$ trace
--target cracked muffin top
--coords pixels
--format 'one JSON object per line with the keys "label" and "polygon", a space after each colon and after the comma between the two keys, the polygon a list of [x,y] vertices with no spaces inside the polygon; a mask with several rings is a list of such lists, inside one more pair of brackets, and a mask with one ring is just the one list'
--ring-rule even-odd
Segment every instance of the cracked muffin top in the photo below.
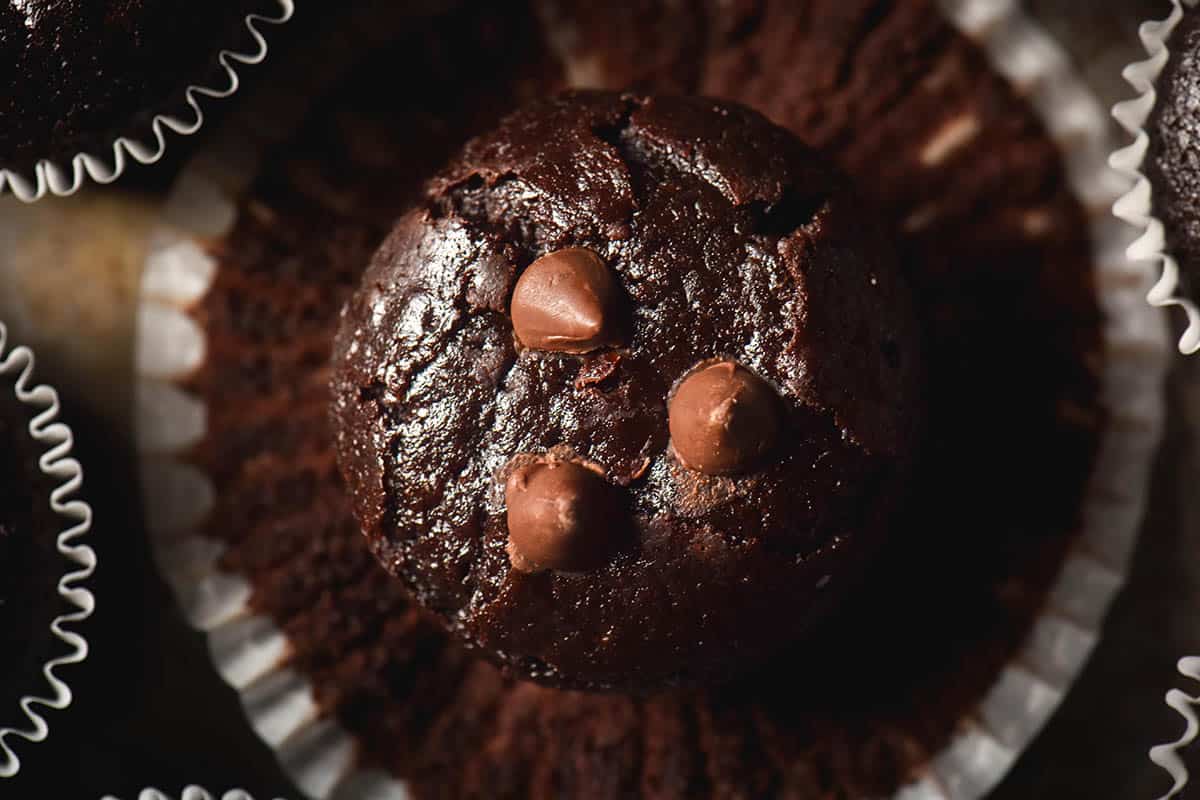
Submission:
{"label": "cracked muffin top", "polygon": [[339,459],[361,525],[378,559],[454,632],[519,676],[558,686],[639,690],[722,680],[762,660],[803,633],[846,592],[883,538],[906,492],[921,425],[918,340],[910,296],[879,226],[839,173],[792,135],[742,106],[695,97],[578,92],[535,103],[509,116],[427,183],[423,199],[395,225],[345,309],[334,350],[333,413]]}

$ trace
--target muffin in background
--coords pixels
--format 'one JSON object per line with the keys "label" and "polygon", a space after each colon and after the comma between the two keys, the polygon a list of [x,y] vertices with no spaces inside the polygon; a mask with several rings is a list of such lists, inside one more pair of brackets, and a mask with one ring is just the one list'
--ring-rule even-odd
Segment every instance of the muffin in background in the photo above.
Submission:
{"label": "muffin in background", "polygon": [[62,195],[79,188],[84,172],[105,183],[120,175],[128,157],[146,164],[159,159],[165,150],[165,132],[192,133],[202,125],[201,101],[230,96],[238,87],[237,69],[265,58],[264,24],[284,22],[292,15],[292,0],[228,0],[218,3],[177,0],[28,0],[0,5],[0,153],[0,192],[7,186],[22,200],[34,200],[49,190]]}

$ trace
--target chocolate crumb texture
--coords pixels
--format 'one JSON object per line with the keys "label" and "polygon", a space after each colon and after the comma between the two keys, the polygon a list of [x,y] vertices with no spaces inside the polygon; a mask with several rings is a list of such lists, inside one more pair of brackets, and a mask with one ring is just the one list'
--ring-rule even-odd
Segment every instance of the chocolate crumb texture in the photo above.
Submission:
{"label": "chocolate crumb texture", "polygon": [[[807,630],[830,608],[884,539],[907,486],[918,441],[920,352],[911,298],[879,225],[866,217],[846,179],[819,155],[748,108],[704,98],[587,91],[563,94],[514,111],[429,180],[424,201],[397,222],[347,306],[334,352],[334,422],[345,478],[373,548],[384,564],[456,633],[519,676],[575,688],[649,689],[720,680],[751,667]],[[494,502],[496,477],[516,453],[543,453],[564,445],[612,477],[602,483],[558,480],[572,468],[511,474],[504,507]],[[560,543],[610,539],[623,544],[591,569],[530,569],[535,538],[547,549],[551,518]],[[620,357],[607,378],[579,389],[579,373],[605,344]],[[520,477],[540,493],[556,483],[560,496],[533,501]],[[623,342],[604,331],[626,329]]]}

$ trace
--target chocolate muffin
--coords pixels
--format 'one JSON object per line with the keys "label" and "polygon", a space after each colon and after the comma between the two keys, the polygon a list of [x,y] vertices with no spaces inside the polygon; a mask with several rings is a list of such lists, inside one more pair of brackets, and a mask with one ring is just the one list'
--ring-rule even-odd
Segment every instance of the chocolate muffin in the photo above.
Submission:
{"label": "chocolate muffin", "polygon": [[897,513],[916,446],[918,355],[911,300],[877,224],[840,175],[794,137],[745,107],[692,97],[573,92],[513,113],[432,179],[421,203],[400,220],[373,260],[344,315],[334,354],[334,419],[341,464],[362,525],[377,557],[456,632],[520,676],[563,687],[643,689],[729,677],[793,640],[847,589]]}
{"label": "chocolate muffin", "polygon": [[1169,58],[1156,84],[1155,104],[1145,128],[1149,136],[1149,145],[1142,168],[1152,187],[1152,211],[1164,224],[1165,252],[1175,257],[1179,264],[1182,291],[1194,299],[1200,299],[1200,217],[1200,116],[1196,111],[1200,98],[1200,10],[1188,9],[1168,40]]}
{"label": "chocolate muffin", "polygon": [[228,0],[218,3],[181,0],[26,0],[0,5],[0,142],[0,168],[28,173],[39,160],[65,161],[80,151],[103,156],[118,136],[145,138],[147,125],[155,114],[178,114],[186,109],[185,89],[190,83],[222,90],[229,83],[218,63],[219,51],[254,52],[255,44],[245,22],[250,13],[276,20],[282,12],[277,0]]}
{"label": "chocolate muffin", "polygon": [[[1061,155],[1024,95],[995,72],[981,48],[951,27],[930,0],[884,5],[868,0],[766,0],[711,14],[703,4],[640,3],[660,18],[656,31],[705,31],[670,58],[661,58],[618,39],[604,47],[630,49],[592,60],[589,75],[601,84],[618,65],[647,89],[719,95],[749,105],[831,155],[890,226],[926,332],[924,397],[930,409],[912,502],[858,590],[809,635],[730,684],[644,695],[563,691],[511,678],[450,636],[375,559],[359,529],[335,462],[328,415],[331,350],[339,308],[399,216],[423,196],[420,183],[470,137],[495,125],[502,112],[561,87],[569,70],[544,50],[572,39],[539,23],[529,5],[466,4],[408,32],[345,77],[291,138],[268,151],[252,186],[238,194],[236,222],[227,235],[199,241],[217,265],[212,288],[189,311],[206,336],[206,360],[180,384],[207,406],[208,434],[185,457],[212,480],[215,506],[197,532],[222,546],[219,571],[246,579],[248,613],[271,620],[288,641],[279,665],[310,687],[320,725],[332,721],[357,745],[355,766],[401,779],[416,798],[886,797],[923,774],[972,716],[1024,639],[1077,532],[1081,499],[1106,422],[1097,374],[1106,366],[1086,215],[1067,182]],[[580,10],[566,2],[557,20],[622,30],[625,4]],[[392,92],[396,76],[419,76]]]}

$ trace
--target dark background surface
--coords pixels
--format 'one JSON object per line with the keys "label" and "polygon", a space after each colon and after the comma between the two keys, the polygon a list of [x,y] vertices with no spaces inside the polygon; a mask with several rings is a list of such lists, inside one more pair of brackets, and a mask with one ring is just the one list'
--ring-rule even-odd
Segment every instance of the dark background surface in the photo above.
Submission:
{"label": "dark background surface", "polygon": [[[43,745],[21,747],[24,765],[20,778],[0,784],[0,798],[96,798],[109,792],[128,799],[149,784],[175,793],[187,783],[200,783],[216,791],[243,786],[258,797],[301,797],[277,768],[270,752],[247,727],[235,695],[212,670],[203,637],[188,629],[147,555],[138,507],[135,459],[126,430],[98,408],[95,396],[47,367],[42,377],[62,383],[81,458],[88,467],[86,492],[96,511],[94,538],[102,562],[94,585],[101,602],[85,633],[96,645],[88,662],[68,675],[77,699],[71,713],[51,714],[51,740]],[[1177,737],[1183,721],[1163,704],[1163,694],[1174,685],[1200,694],[1200,687],[1187,687],[1174,671],[1178,656],[1200,652],[1200,560],[1200,499],[1194,485],[1200,473],[1200,356],[1188,362],[1177,359],[1170,386],[1170,425],[1156,468],[1150,508],[1134,559],[1131,581],[1114,606],[1105,634],[1088,666],[1054,718],[992,798],[1155,798],[1170,786],[1163,772],[1146,758],[1149,745]],[[1130,95],[1119,76],[1120,67],[1137,56],[1136,22],[1166,15],[1168,0],[1031,0],[1029,7],[1064,44],[1106,104]],[[126,183],[151,202],[169,180],[170,168],[137,170]],[[101,406],[128,404],[130,391],[114,384]],[[1185,797],[1200,797],[1199,782]],[[1193,771],[1200,770],[1200,757],[1190,758]],[[119,356],[131,363],[130,351]]]}

